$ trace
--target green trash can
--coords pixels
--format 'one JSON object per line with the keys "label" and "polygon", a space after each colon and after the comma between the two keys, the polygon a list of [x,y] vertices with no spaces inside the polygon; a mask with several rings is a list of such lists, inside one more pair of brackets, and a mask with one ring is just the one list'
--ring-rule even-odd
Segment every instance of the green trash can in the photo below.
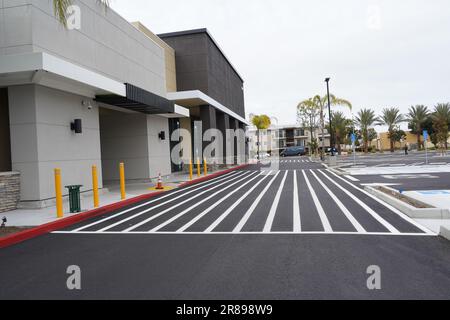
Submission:
{"label": "green trash can", "polygon": [[70,213],[77,213],[81,212],[81,204],[80,193],[80,189],[83,185],[69,185],[71,186],[66,186],[69,192]]}

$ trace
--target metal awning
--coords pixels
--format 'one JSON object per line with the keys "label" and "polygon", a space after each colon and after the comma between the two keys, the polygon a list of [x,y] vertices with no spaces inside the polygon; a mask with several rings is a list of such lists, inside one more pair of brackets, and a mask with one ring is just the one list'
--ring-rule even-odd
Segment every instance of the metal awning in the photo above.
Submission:
{"label": "metal awning", "polygon": [[99,102],[147,114],[166,114],[175,113],[175,105],[172,101],[127,83],[126,85],[126,96],[114,95],[97,95],[95,100]]}
{"label": "metal awning", "polygon": [[209,96],[205,94],[199,90],[192,90],[190,91],[169,92],[167,95],[170,100],[179,105],[188,108],[192,107],[197,106],[209,105],[222,112],[243,123],[248,126],[251,124],[244,118],[239,115],[235,112],[231,110]]}

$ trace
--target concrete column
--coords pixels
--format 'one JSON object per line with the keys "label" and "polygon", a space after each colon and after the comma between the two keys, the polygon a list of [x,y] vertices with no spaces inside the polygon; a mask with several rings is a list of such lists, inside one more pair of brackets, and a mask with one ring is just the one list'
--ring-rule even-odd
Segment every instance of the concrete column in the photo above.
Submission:
{"label": "concrete column", "polygon": [[[249,147],[250,147],[248,142],[247,141],[247,136],[245,133],[244,143],[243,141],[244,145],[243,147],[242,145],[242,149],[244,153],[243,160],[244,162],[248,162],[249,158]],[[241,122],[240,123],[240,129],[244,131],[246,133],[247,128],[245,124]]]}
{"label": "concrete column", "polygon": [[[201,106],[200,109],[200,119],[202,123],[202,129],[203,135],[207,130],[212,129],[216,129],[217,127],[216,115],[216,111],[214,107],[207,105],[209,106]],[[209,141],[203,141],[203,151],[211,142]]]}
{"label": "concrete column", "polygon": [[181,144],[181,146],[183,150],[183,155],[182,159],[185,164],[188,164],[192,157],[192,133],[193,135],[192,129],[191,118],[180,118],[180,128],[187,131],[190,134],[184,137],[183,135],[183,140]]}
{"label": "concrete column", "polygon": [[[149,166],[150,178],[156,178],[160,174],[164,176],[171,174],[170,140],[169,131],[169,124],[167,118],[154,115],[147,115],[147,140],[148,150]],[[163,140],[158,137],[161,132],[165,132],[165,139]]]}
{"label": "concrete column", "polygon": [[238,146],[239,142],[236,135],[236,130],[240,129],[239,128],[239,121],[236,119],[232,118],[231,120],[230,118],[230,129],[234,130],[235,132],[234,139],[233,137],[234,152],[233,154],[234,162],[232,163],[236,164],[238,163],[237,159],[238,151]]}
{"label": "concrete column", "polygon": [[222,112],[217,112],[217,127],[220,131],[222,133],[223,139],[222,161],[223,164],[226,164],[227,150],[231,147],[229,147],[231,142],[230,141],[227,137],[227,132],[230,128],[230,122],[229,115]]}

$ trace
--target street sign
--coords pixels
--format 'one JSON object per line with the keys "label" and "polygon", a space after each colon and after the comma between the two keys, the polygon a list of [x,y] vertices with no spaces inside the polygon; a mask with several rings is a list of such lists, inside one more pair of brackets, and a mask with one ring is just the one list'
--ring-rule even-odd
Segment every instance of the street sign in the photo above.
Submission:
{"label": "street sign", "polygon": [[424,143],[426,156],[426,164],[428,165],[429,162],[428,157],[428,141],[429,135],[427,130],[423,130]]}
{"label": "street sign", "polygon": [[356,144],[355,143],[357,139],[356,138],[356,134],[352,133],[351,136],[351,140],[352,144]]}
{"label": "street sign", "polygon": [[351,139],[353,150],[353,160],[355,166],[356,164],[356,142],[357,138],[355,133],[352,133],[351,135]]}

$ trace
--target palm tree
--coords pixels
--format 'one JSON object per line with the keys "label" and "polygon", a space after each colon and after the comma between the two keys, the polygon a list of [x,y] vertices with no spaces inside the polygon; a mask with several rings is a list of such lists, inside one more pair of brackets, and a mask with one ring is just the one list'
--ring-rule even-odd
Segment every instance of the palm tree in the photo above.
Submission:
{"label": "palm tree", "polygon": [[379,118],[378,125],[383,125],[388,127],[389,136],[390,142],[390,146],[391,152],[395,152],[395,142],[393,138],[396,129],[399,125],[401,123],[405,121],[405,119],[398,108],[392,107],[394,108],[387,108],[383,109],[382,114],[383,115]]}
{"label": "palm tree", "polygon": [[358,112],[358,113],[355,119],[355,125],[356,125],[361,129],[362,139],[363,137],[364,151],[366,153],[368,153],[369,135],[369,130],[378,120],[375,113],[372,109],[363,109]]}
{"label": "palm tree", "polygon": [[[316,95],[316,96],[311,99],[310,99],[315,106],[316,110],[320,110],[320,120],[322,136],[322,156],[325,149],[325,122],[324,111],[328,106],[328,98],[327,96],[321,97],[320,95]],[[330,102],[331,106],[345,106],[349,108],[351,111],[352,107],[352,104],[347,100],[339,98],[331,94],[330,97]]]}
{"label": "palm tree", "polygon": [[332,116],[333,120],[333,125],[334,133],[336,140],[338,150],[338,154],[341,155],[341,146],[344,141],[345,138],[348,134],[348,129],[351,124],[351,120],[347,119],[344,114],[345,113],[339,112],[333,112]]}
{"label": "palm tree", "polygon": [[[67,27],[67,11],[68,7],[72,5],[73,1],[71,0],[53,0],[53,3],[54,13],[57,18],[60,22],[62,24],[66,27]],[[106,8],[110,7],[109,6],[110,1],[108,0],[97,0],[98,3],[102,5]]]}
{"label": "palm tree", "polygon": [[417,136],[418,149],[420,150],[423,144],[421,140],[422,131],[427,120],[430,114],[428,109],[429,108],[423,105],[418,105],[416,106],[412,106],[409,110],[409,112],[407,116],[407,121],[408,119],[410,128],[414,128],[413,132],[416,132]]}
{"label": "palm tree", "polygon": [[258,161],[260,157],[260,130],[265,130],[269,128],[271,124],[271,119],[266,115],[254,115],[251,120],[252,124],[257,128],[257,157]]}
{"label": "palm tree", "polygon": [[437,139],[440,144],[444,146],[447,151],[448,147],[448,138],[449,134],[448,134],[450,122],[450,103],[440,103],[435,106],[434,112],[432,116],[433,122],[433,126],[436,133]]}
{"label": "palm tree", "polygon": [[313,152],[315,155],[318,147],[317,143],[313,143],[314,139],[315,141],[314,132],[318,125],[318,118],[320,111],[317,106],[314,102],[312,98],[310,98],[299,103],[297,107],[297,116],[298,122],[305,127],[308,127],[310,131],[310,143],[309,141],[310,149],[309,147],[311,156]]}

